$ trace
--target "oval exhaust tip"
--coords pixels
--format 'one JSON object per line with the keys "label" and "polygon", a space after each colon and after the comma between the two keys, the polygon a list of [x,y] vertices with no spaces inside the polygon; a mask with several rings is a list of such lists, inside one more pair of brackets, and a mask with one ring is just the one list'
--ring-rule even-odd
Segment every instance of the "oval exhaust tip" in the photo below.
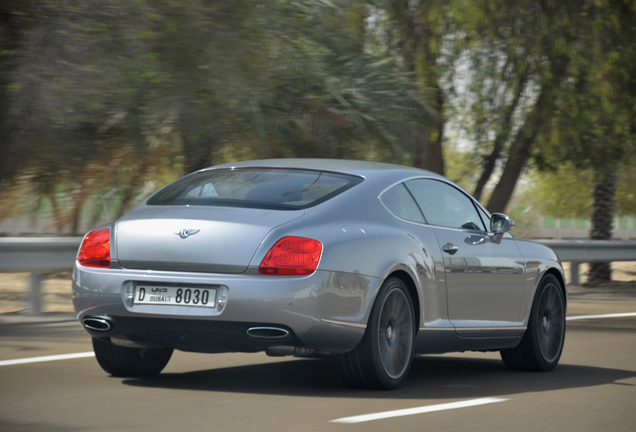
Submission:
{"label": "oval exhaust tip", "polygon": [[252,327],[247,330],[247,334],[252,337],[256,338],[267,339],[276,339],[283,338],[289,336],[290,332],[287,330],[281,328],[271,327]]}
{"label": "oval exhaust tip", "polygon": [[84,318],[83,323],[85,327],[91,330],[97,331],[104,332],[111,330],[112,326],[111,322],[103,318],[93,317]]}

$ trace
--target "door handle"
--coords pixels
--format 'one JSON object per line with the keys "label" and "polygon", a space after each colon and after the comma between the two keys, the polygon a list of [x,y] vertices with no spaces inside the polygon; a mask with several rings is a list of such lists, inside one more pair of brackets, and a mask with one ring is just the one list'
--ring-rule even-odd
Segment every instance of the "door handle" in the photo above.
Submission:
{"label": "door handle", "polygon": [[450,243],[448,243],[442,246],[442,250],[447,253],[453,255],[459,250],[459,247]]}

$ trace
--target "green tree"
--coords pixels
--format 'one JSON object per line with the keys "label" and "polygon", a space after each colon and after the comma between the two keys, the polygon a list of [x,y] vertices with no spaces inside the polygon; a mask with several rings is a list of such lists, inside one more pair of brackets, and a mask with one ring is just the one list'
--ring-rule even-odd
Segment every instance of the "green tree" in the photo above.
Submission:
{"label": "green tree", "polygon": [[[445,136],[460,128],[467,139],[475,145],[473,160],[479,163],[479,174],[475,176],[474,196],[482,198],[485,186],[500,166],[502,172],[486,206],[492,211],[503,211],[511,198],[520,175],[526,169],[538,136],[553,115],[555,94],[560,84],[565,80],[571,49],[577,42],[577,25],[584,11],[584,4],[577,1],[558,2],[539,0],[525,0],[514,2],[502,0],[487,0],[419,1],[395,0],[391,1],[369,1],[375,8],[376,46],[394,55],[405,71],[411,72],[422,91],[430,93],[440,114],[435,127],[422,140],[414,152],[413,165],[443,173],[445,164],[440,149],[450,141]],[[384,15],[386,23],[381,26]]]}
{"label": "green tree", "polygon": [[366,29],[364,23],[369,11],[355,2],[345,1],[335,4],[307,1],[299,4],[285,2],[275,28],[279,37],[272,42],[276,49],[266,91],[256,100],[249,123],[258,125],[260,134],[268,142],[277,144],[278,148],[273,150],[282,154],[305,157],[365,158],[356,151],[364,141],[388,149],[389,159],[401,163],[404,151],[419,141],[420,131],[435,122],[432,110],[407,75],[397,69],[393,59],[365,52]]}
{"label": "green tree", "polygon": [[[328,157],[366,157],[368,149],[375,149],[401,163],[405,147],[410,146],[434,116],[414,83],[395,67],[395,60],[365,52],[365,21],[368,10],[355,1],[281,0],[267,3],[251,0],[174,2],[166,0],[112,0],[106,9],[100,1],[32,0],[3,2],[0,16],[16,28],[0,33],[1,52],[10,51],[11,56],[0,58],[9,68],[0,72],[0,91],[11,96],[0,107],[2,124],[15,125],[2,147],[1,188],[7,188],[10,179],[22,172],[18,185],[36,185],[28,190],[50,201],[56,219],[77,229],[83,206],[95,195],[104,193],[116,199],[115,217],[131,206],[166,163],[187,173],[215,163],[228,155]],[[64,206],[62,196],[72,196],[73,206]]]}
{"label": "green tree", "polygon": [[530,186],[525,193],[527,205],[534,207],[540,214],[556,218],[588,218],[593,201],[590,193],[594,183],[594,176],[592,170],[582,170],[569,163],[565,163],[553,169],[545,171],[536,171],[529,176]]}
{"label": "green tree", "polygon": [[[537,159],[540,165],[547,166],[561,163],[566,159],[580,168],[594,170],[593,204],[591,214],[592,227],[590,238],[608,241],[611,237],[614,215],[618,170],[622,161],[629,160],[636,149],[636,128],[633,120],[636,113],[636,2],[619,0],[600,0],[585,3],[585,19],[579,29],[579,42],[574,49],[568,71],[568,80],[563,82],[556,99],[557,110],[550,123],[550,129],[542,136],[543,148]],[[609,263],[591,263],[589,278],[591,282],[611,279],[611,271]]]}
{"label": "green tree", "polygon": [[448,115],[450,91],[447,84],[452,78],[461,40],[461,21],[462,11],[457,1],[431,0],[412,1],[406,0],[368,0],[368,4],[372,6],[369,24],[368,49],[393,56],[402,70],[410,75],[422,94],[427,97],[438,114],[431,128],[424,119],[419,138],[409,149],[412,164],[417,167],[429,170],[444,175],[445,169],[443,146],[446,140],[445,132]]}
{"label": "green tree", "polygon": [[492,212],[503,212],[514,191],[520,176],[526,169],[538,137],[555,110],[554,97],[559,85],[565,80],[571,47],[577,43],[576,30],[583,8],[581,1],[559,2],[536,0],[526,0],[514,2],[495,0],[467,0],[461,3],[465,12],[462,30],[468,41],[463,54],[470,66],[461,79],[470,83],[454,104],[467,107],[459,110],[461,122],[469,138],[476,144],[475,150],[481,159],[481,174],[475,185],[474,194],[481,199],[486,184],[491,178],[500,164],[503,170],[486,206]]}

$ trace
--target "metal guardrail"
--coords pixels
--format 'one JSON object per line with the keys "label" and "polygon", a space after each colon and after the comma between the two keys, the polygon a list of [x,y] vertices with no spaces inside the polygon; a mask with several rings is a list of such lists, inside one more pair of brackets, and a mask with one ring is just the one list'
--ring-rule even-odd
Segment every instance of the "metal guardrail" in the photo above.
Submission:
{"label": "metal guardrail", "polygon": [[562,261],[567,262],[583,262],[606,261],[636,261],[636,241],[616,241],[594,240],[533,240],[533,241],[547,246],[553,249]]}
{"label": "metal guardrail", "polygon": [[580,263],[595,262],[636,261],[636,241],[615,241],[593,240],[534,240],[537,242],[552,248],[562,261],[571,263],[570,270],[571,275],[570,282],[571,285],[579,285],[580,281],[580,271],[579,267]]}
{"label": "metal guardrail", "polygon": [[78,237],[39,237],[37,238],[0,238],[0,272],[20,272],[49,273],[68,270],[72,269],[82,238]]}
{"label": "metal guardrail", "polygon": [[69,238],[59,237],[41,237],[39,238],[0,238],[0,273],[15,272],[30,272],[29,278],[28,313],[32,315],[40,315],[42,308],[42,280],[46,274],[61,271],[72,270],[82,238],[78,237]]}
{"label": "metal guardrail", "polygon": [[[44,275],[54,272],[72,270],[82,238],[78,237],[69,238],[59,237],[43,237],[39,238],[0,238],[0,272],[29,272],[29,315],[39,315],[42,309],[41,292],[41,283]],[[564,262],[571,262],[571,284],[578,285],[580,280],[579,275],[579,263],[591,262],[636,261],[636,241],[560,240],[536,240],[536,242],[551,247]]]}

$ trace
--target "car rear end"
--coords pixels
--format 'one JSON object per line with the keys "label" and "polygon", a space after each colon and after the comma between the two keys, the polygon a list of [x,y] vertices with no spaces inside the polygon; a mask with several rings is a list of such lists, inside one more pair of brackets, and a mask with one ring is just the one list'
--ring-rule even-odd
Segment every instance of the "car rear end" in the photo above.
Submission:
{"label": "car rear end", "polygon": [[[73,276],[74,305],[80,321],[92,336],[119,346],[141,348],[166,347],[199,352],[261,351],[268,347],[299,347],[331,352],[344,352],[355,346],[363,335],[363,326],[345,326],[330,324],[330,320],[361,313],[359,304],[326,318],[314,316],[319,293],[329,288],[337,279],[332,272],[319,268],[323,245],[319,240],[295,235],[283,235],[285,225],[304,217],[306,210],[348,191],[363,180],[359,177],[317,171],[262,168],[238,170],[227,169],[198,172],[168,186],[115,222],[88,233],[80,249]],[[367,287],[378,282],[360,274]]]}

